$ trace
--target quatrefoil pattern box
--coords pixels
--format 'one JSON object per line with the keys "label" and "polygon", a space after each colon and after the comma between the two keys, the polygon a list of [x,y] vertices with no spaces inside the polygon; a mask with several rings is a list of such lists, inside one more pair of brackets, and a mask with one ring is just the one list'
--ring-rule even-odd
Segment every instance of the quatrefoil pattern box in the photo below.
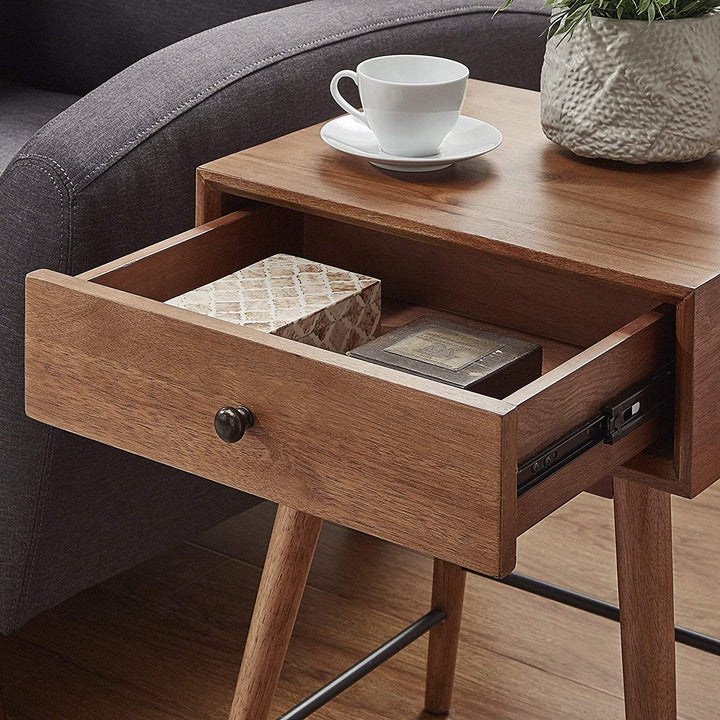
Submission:
{"label": "quatrefoil pattern box", "polygon": [[368,342],[378,336],[381,310],[381,284],[378,279],[285,254],[276,254],[245,268],[167,301],[168,304],[336,352],[344,353]]}

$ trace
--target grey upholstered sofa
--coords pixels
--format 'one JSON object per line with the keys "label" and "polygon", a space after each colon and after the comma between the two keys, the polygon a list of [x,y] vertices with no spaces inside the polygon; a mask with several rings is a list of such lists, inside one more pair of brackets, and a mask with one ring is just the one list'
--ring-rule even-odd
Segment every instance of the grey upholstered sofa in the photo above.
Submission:
{"label": "grey upholstered sofa", "polygon": [[338,113],[326,89],[333,73],[372,55],[395,52],[442,54],[466,62],[475,77],[528,87],[538,87],[545,18],[534,0],[517,0],[512,9],[492,20],[493,3],[474,0],[315,0],[300,4],[284,0],[67,0],[58,2],[3,0],[0,34],[0,120],[0,474],[0,631],[8,633],[37,612],[200,531],[255,502],[240,493],[27,420],[23,412],[23,278],[39,266],[74,274],[188,228],[193,222],[194,168],[205,161],[261,142]]}

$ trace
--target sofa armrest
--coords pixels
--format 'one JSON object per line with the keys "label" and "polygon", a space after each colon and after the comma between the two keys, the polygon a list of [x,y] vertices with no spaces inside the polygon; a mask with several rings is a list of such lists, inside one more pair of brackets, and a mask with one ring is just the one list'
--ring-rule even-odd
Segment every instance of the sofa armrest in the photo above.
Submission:
{"label": "sofa armrest", "polygon": [[[154,159],[176,153],[197,164],[339,113],[328,94],[329,79],[339,67],[351,67],[366,56],[399,52],[420,52],[450,56],[468,64],[472,77],[537,89],[544,44],[542,32],[548,21],[535,0],[518,0],[507,10],[493,18],[495,3],[463,0],[422,0],[412,3],[412,10],[404,0],[316,0],[222,25],[165,48],[139,61],[78,101],[38,132],[20,156],[47,160],[75,198],[112,168],[132,155],[134,165],[151,170]],[[142,145],[157,138],[151,150]],[[183,181],[176,173],[172,182]]]}
{"label": "sofa armrest", "polygon": [[186,229],[193,224],[195,168],[212,159],[249,147],[340,113],[328,91],[329,80],[338,69],[351,68],[369,56],[393,53],[429,53],[456,58],[470,67],[471,77],[528,87],[538,87],[547,17],[538,0],[516,0],[510,8],[494,17],[495,0],[373,0],[314,0],[228,23],[180,41],[137,62],[84,97],[44,126],[25,146],[0,177],[0,256],[4,265],[0,283],[0,359],[5,370],[0,389],[0,407],[12,407],[11,418],[0,423],[0,450],[8,446],[7,423],[17,423],[22,397],[23,277],[38,266],[75,274]]}

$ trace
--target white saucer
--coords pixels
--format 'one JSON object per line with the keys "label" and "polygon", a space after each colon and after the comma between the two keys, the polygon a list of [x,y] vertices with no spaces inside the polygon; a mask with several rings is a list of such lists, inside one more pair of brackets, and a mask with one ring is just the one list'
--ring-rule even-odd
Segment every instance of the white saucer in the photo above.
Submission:
{"label": "white saucer", "polygon": [[480,120],[466,116],[461,116],[456,126],[444,141],[438,154],[424,157],[405,157],[388,154],[381,150],[375,136],[370,129],[361,122],[350,115],[344,115],[329,122],[323,126],[320,133],[323,140],[332,147],[343,152],[369,160],[371,164],[383,169],[407,172],[424,172],[444,169],[456,163],[484,154],[498,147],[502,141],[502,135],[497,128]]}

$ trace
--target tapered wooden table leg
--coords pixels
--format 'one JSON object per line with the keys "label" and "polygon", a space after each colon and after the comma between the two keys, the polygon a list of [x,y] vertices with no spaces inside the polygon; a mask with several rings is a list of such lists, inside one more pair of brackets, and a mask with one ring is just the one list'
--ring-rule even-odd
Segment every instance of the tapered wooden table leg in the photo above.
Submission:
{"label": "tapered wooden table leg", "polygon": [[229,720],[266,720],[284,661],[322,525],[323,520],[280,505],[277,512],[254,609]]}
{"label": "tapered wooden table leg", "polygon": [[453,688],[465,585],[466,573],[460,566],[435,558],[432,595],[432,606],[444,608],[447,616],[446,620],[431,629],[429,635],[428,658],[426,680],[425,709],[430,713],[443,714],[450,711]]}
{"label": "tapered wooden table leg", "polygon": [[643,484],[614,477],[615,522],[626,720],[677,720],[676,693],[671,508],[670,495]]}

